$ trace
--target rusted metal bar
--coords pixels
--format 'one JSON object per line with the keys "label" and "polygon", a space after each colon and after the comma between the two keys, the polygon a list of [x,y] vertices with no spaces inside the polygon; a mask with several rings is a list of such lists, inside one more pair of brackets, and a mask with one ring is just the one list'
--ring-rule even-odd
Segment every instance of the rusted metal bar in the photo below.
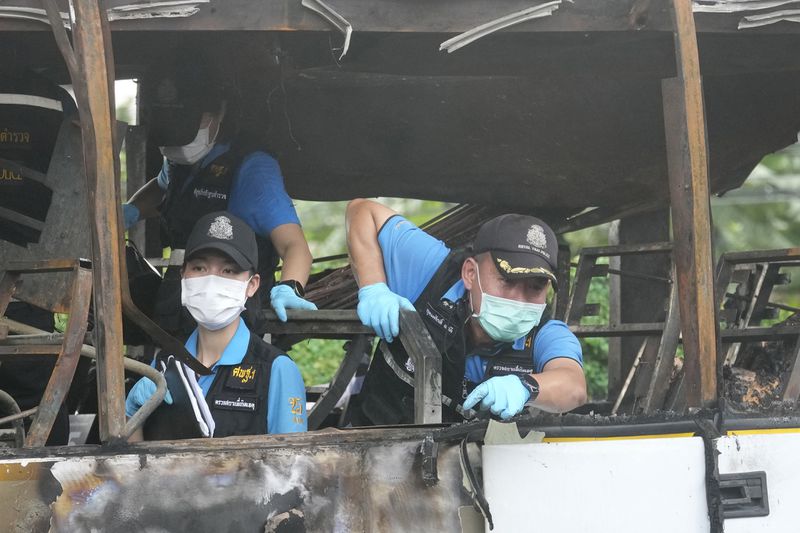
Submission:
{"label": "rusted metal bar", "polygon": [[[33,415],[38,411],[38,406],[30,409],[16,413],[16,414],[0,418],[0,425],[15,421],[20,420]],[[24,437],[23,439],[18,447],[22,447],[24,443]]]}
{"label": "rusted metal bar", "polygon": [[4,315],[13,296],[16,285],[19,280],[20,276],[18,273],[10,272],[6,271],[0,279],[0,318]]}
{"label": "rusted metal bar", "polygon": [[675,28],[674,38],[678,77],[662,80],[662,90],[674,242],[673,259],[676,267],[682,331],[685,352],[686,396],[689,407],[698,407],[713,403],[717,396],[717,351],[718,340],[712,259],[711,229],[706,130],[698,50],[691,0],[672,0]]}
{"label": "rusted metal bar", "polygon": [[594,256],[587,255],[582,251],[580,256],[570,299],[566,312],[566,323],[572,326],[578,326],[583,316],[592,276],[595,260]]}
{"label": "rusted metal bar", "polygon": [[671,293],[664,327],[653,366],[653,371],[641,405],[643,413],[651,413],[663,408],[669,388],[671,375],[674,365],[675,355],[680,338],[680,315],[677,291],[674,286]]}
{"label": "rusted metal bar", "polygon": [[26,439],[26,447],[36,447],[45,445],[53,424],[69,389],[79,359],[84,337],[87,327],[87,322],[92,292],[92,270],[77,268],[74,276],[69,317],[63,343],[57,361],[39,405],[39,410],[31,426]]}
{"label": "rusted metal bar", "polygon": [[798,336],[788,360],[791,361],[789,369],[785,375],[789,376],[784,380],[785,384],[782,393],[782,401],[796,402],[800,396],[800,334]]}
{"label": "rusted metal bar", "polygon": [[645,202],[638,202],[620,207],[599,207],[589,211],[583,212],[572,217],[561,223],[556,223],[552,225],[553,230],[558,234],[572,232],[605,223],[647,213],[663,208],[666,202],[663,198],[655,201]]}
{"label": "rusted metal bar", "polygon": [[745,329],[725,329],[720,331],[721,343],[738,342],[763,341],[771,341],[789,338],[800,335],[800,326],[775,326],[773,327],[747,328]]}
{"label": "rusted metal bar", "polygon": [[357,335],[349,344],[345,357],[327,389],[322,394],[308,414],[308,426],[309,432],[318,429],[321,424],[331,411],[341,397],[363,358],[365,353],[370,349],[370,337],[363,335]]}
{"label": "rusted metal bar", "polygon": [[348,336],[356,334],[374,335],[374,331],[370,328],[363,325],[357,315],[355,310],[334,310],[307,311],[301,310],[287,310],[288,321],[284,323],[280,321],[272,311],[265,311],[266,331],[274,335],[304,335],[308,338],[314,338],[318,335],[339,335]]}
{"label": "rusted metal bar", "polygon": [[436,424],[442,421],[442,357],[420,317],[415,311],[400,311],[400,333],[399,338],[414,364],[414,394],[415,424]]}
{"label": "rusted metal bar", "polygon": [[800,247],[771,250],[761,250],[738,252],[727,252],[723,257],[726,262],[736,264],[744,263],[767,262],[789,261],[793,260],[800,259]]}
{"label": "rusted metal bar", "polygon": [[672,242],[655,242],[653,243],[646,243],[626,244],[610,246],[592,247],[583,248],[580,253],[583,255],[598,257],[613,256],[622,256],[632,254],[659,253],[667,253],[671,251],[673,247]]}
{"label": "rusted metal bar", "polygon": [[120,246],[121,238],[118,216],[119,207],[113,126],[115,120],[109,88],[115,66],[108,61],[107,52],[112,45],[104,34],[102,19],[105,15],[98,2],[90,0],[73,0],[72,5],[74,12],[73,37],[79,74],[83,81],[75,90],[81,116],[82,135],[93,227],[94,302],[95,314],[99,319],[94,329],[98,358],[98,383],[100,436],[103,443],[120,439],[124,428],[124,378],[122,354],[122,331]]}
{"label": "rusted metal bar", "polygon": [[[762,264],[757,276],[753,289],[753,295],[756,298],[750,298],[747,309],[744,316],[739,318],[733,327],[737,329],[743,329],[748,328],[754,316],[755,309],[754,300],[760,298],[766,281],[767,273],[771,268],[766,264]],[[725,355],[723,364],[727,366],[733,366],[735,363],[741,348],[741,343],[735,343],[729,346]],[[772,287],[770,285],[766,295],[768,299]],[[749,279],[749,271],[747,277]],[[732,329],[730,325],[728,329]]]}
{"label": "rusted metal bar", "polygon": [[638,352],[623,384],[619,394],[612,408],[611,414],[612,416],[616,414],[634,377],[643,355],[647,344],[647,338],[642,343]]}
{"label": "rusted metal bar", "polygon": [[570,329],[577,337],[614,337],[635,336],[660,335],[664,328],[664,323],[621,323],[623,324],[593,325],[571,325]]}
{"label": "rusted metal bar", "polygon": [[[149,377],[156,385],[156,391],[146,403],[138,410],[136,414],[127,421],[123,435],[127,439],[161,403],[166,393],[166,383],[163,375],[150,366],[135,360],[124,357],[124,369],[139,375]],[[49,335],[44,331],[25,324],[8,319],[0,316],[0,324],[8,326],[11,331],[25,335],[45,337]],[[95,347],[83,344],[80,351],[81,356],[96,360],[97,356]]]}
{"label": "rusted metal bar", "polygon": [[7,263],[6,271],[17,273],[35,273],[58,272],[67,272],[72,271],[82,266],[88,266],[89,263],[79,259],[49,259],[51,260],[28,261],[11,261]]}
{"label": "rusted metal bar", "polygon": [[55,356],[61,351],[61,345],[46,345],[38,344],[36,345],[0,345],[0,358],[15,356],[44,355]]}
{"label": "rusted metal bar", "polygon": [[10,412],[11,415],[0,418],[0,426],[11,422],[15,430],[15,445],[18,449],[23,446],[25,438],[25,431],[22,419],[27,415],[20,410],[19,406],[13,397],[5,391],[0,390],[0,406],[4,412]]}
{"label": "rusted metal bar", "polygon": [[[671,279],[659,276],[641,273],[633,271],[608,268],[604,270],[609,274],[619,275],[619,276],[650,281],[657,281],[671,284],[673,280]],[[607,265],[597,265],[600,266],[609,266]]]}
{"label": "rusted metal bar", "polygon": [[558,265],[558,286],[556,291],[555,300],[554,319],[563,320],[566,316],[569,303],[571,267],[570,262],[570,249],[568,244],[559,246]]}

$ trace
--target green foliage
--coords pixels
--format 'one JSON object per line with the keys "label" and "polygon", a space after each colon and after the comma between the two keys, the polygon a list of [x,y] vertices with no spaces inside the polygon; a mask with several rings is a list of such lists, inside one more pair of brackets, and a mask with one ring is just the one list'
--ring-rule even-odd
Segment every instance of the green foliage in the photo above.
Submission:
{"label": "green foliage", "polygon": [[[317,258],[347,254],[346,241],[345,219],[346,201],[327,202],[295,201],[295,205],[313,256]],[[441,202],[392,198],[378,198],[376,200],[388,206],[418,225],[423,223],[450,207],[451,204]],[[348,263],[346,258],[322,263],[315,263],[312,271],[316,272],[330,268],[337,268]]]}
{"label": "green foliage", "polygon": [[331,380],[344,356],[345,352],[343,347],[344,341],[320,339],[314,339],[295,344],[289,352],[290,356],[299,367],[306,386],[326,384]]}
{"label": "green foliage", "polygon": [[[589,396],[593,400],[598,401],[606,399],[608,387],[608,340],[604,338],[580,338],[584,361],[584,368]],[[609,279],[596,277],[591,282],[587,299],[588,304],[599,304],[598,314],[596,316],[586,317],[582,320],[582,325],[603,325],[608,323],[609,311]]]}

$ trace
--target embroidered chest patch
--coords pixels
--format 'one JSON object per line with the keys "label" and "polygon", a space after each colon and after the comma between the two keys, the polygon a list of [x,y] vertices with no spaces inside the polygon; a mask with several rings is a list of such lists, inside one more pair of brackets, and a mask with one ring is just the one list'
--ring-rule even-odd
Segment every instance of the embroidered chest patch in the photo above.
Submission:
{"label": "embroidered chest patch", "polygon": [[[424,310],[424,316],[428,319],[428,323],[442,330],[443,333],[447,335],[452,335],[456,329],[454,324],[449,316],[446,316],[435,307],[428,302]],[[443,307],[451,312],[452,308],[452,303],[442,301]],[[449,304],[449,308],[443,304]]]}
{"label": "embroidered chest patch", "polygon": [[212,175],[216,177],[220,177],[226,175],[230,169],[226,165],[210,164],[209,170]]}
{"label": "embroidered chest patch", "polygon": [[235,396],[222,396],[215,399],[213,407],[218,409],[238,411],[249,412],[255,412],[256,410],[257,398],[248,396]]}
{"label": "embroidered chest patch", "polygon": [[226,388],[241,390],[256,390],[257,379],[260,373],[255,365],[238,365],[232,369],[225,383]]}

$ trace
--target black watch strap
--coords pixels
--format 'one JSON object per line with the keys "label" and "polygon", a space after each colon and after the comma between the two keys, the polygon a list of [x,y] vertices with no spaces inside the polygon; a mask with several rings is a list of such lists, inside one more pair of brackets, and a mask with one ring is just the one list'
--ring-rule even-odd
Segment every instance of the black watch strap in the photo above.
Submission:
{"label": "black watch strap", "polygon": [[299,281],[288,279],[290,280],[283,280],[277,283],[277,285],[286,285],[290,287],[294,290],[295,294],[301,298],[305,297],[305,291],[303,286]]}
{"label": "black watch strap", "polygon": [[524,374],[519,377],[523,385],[530,393],[530,398],[528,399],[528,403],[535,401],[539,394],[539,383],[532,375],[528,374]]}

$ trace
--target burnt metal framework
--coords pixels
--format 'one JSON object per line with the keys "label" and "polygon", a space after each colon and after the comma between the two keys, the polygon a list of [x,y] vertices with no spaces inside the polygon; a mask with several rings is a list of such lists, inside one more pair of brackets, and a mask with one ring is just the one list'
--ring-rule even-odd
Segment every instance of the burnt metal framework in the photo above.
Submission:
{"label": "burnt metal framework", "polygon": [[[671,254],[674,250],[671,242],[654,243],[585,248],[581,250],[565,319],[571,330],[579,337],[644,337],[612,409],[612,414],[616,414],[635,377],[632,405],[625,410],[635,413],[651,413],[663,408],[667,397],[676,350],[680,340],[680,313],[678,307],[678,291],[674,282],[675,274],[673,269],[672,278],[664,278],[647,273],[617,270],[598,262],[599,259],[634,255]],[[586,303],[591,282],[594,277],[605,277],[609,274],[666,283],[671,287],[665,302],[654,301],[651,305],[663,308],[663,321],[653,323],[611,323],[604,325],[581,325],[582,317],[597,315],[597,304]]]}
{"label": "burnt metal framework", "polygon": [[788,358],[788,367],[782,380],[781,398],[785,401],[796,402],[800,396],[800,325],[781,325],[770,327],[761,326],[762,321],[777,316],[774,312],[782,308],[796,312],[800,311],[771,301],[774,287],[789,282],[787,275],[782,269],[800,267],[800,248],[730,253],[721,255],[716,268],[716,296],[726,328],[721,331],[721,342],[728,345],[724,358],[719,363],[729,366],[735,365],[742,343],[765,340],[783,340],[794,344]]}
{"label": "burnt metal framework", "polygon": [[[270,311],[267,329],[273,335],[287,335],[293,343],[306,338],[351,338],[345,357],[331,383],[308,414],[308,426],[310,430],[317,429],[339,400],[366,353],[370,350],[374,331],[362,324],[355,311],[347,310],[328,310],[310,311],[288,310],[288,322],[280,322]],[[440,354],[418,314],[414,311],[401,311],[399,341],[409,355],[414,365],[414,419],[416,424],[437,424],[442,422],[442,360]]]}
{"label": "burnt metal framework", "polygon": [[[4,275],[0,279],[0,317],[3,316],[19,282],[22,274],[42,274],[54,272],[67,272],[71,273],[70,314],[62,342],[57,344],[31,345],[5,345],[4,341],[8,340],[6,325],[6,335],[0,335],[0,358],[15,356],[34,355],[57,355],[57,361],[41,400],[25,442],[25,447],[37,447],[45,444],[62,403],[65,399],[77,365],[87,327],[87,320],[92,289],[92,272],[88,262],[77,260],[53,260],[34,262],[12,262],[7,265]],[[12,421],[13,417],[5,417],[4,422]],[[19,418],[27,413],[18,413]]]}
{"label": "burnt metal framework", "polygon": [[[675,65],[668,68],[645,66],[651,74],[664,79],[661,86],[669,181],[669,192],[675,235],[673,251],[680,316],[685,348],[689,406],[713,404],[716,396],[716,362],[717,340],[710,231],[707,140],[696,30],[690,0],[674,0],[661,3],[637,2],[593,3],[564,7],[563,14],[538,21],[535,32],[628,31],[644,27],[654,32],[671,32]],[[74,0],[73,49],[64,30],[55,0],[44,0],[56,40],[74,85],[80,111],[92,218],[95,305],[101,318],[96,339],[99,356],[102,440],[109,442],[122,438],[123,414],[121,315],[129,300],[122,280],[124,268],[120,259],[121,227],[119,223],[118,161],[115,155],[112,84],[115,77],[108,22],[98,4],[90,0]],[[463,9],[453,13],[451,4],[431,5],[428,16],[420,18],[414,6],[382,0],[385,11],[372,9],[372,2],[360,0],[351,7],[360,11],[362,15],[347,19],[365,35],[396,31],[400,20],[413,7],[414,16],[406,19],[415,32],[449,32],[466,30],[478,19],[497,15],[499,9],[512,8],[522,1],[501,6],[476,0],[460,4]],[[247,0],[230,0],[201,11],[195,19],[190,17],[179,27],[187,31],[250,30],[284,32],[288,30],[318,31],[326,29],[325,21],[293,2],[288,9],[280,2],[258,2],[266,10],[255,17]],[[734,32],[731,17],[702,20],[706,32]],[[628,212],[617,207],[584,216],[586,221],[595,222]],[[146,30],[170,30],[173,21],[147,21]],[[131,20],[114,27],[125,31],[138,29]],[[797,61],[783,56],[764,68],[783,66],[782,61]],[[531,29],[520,26],[508,31],[515,36]],[[723,61],[726,70],[736,69],[729,61]],[[182,347],[175,346],[176,353],[182,353]],[[517,68],[512,60],[506,67]],[[135,39],[132,31],[126,38]]]}

